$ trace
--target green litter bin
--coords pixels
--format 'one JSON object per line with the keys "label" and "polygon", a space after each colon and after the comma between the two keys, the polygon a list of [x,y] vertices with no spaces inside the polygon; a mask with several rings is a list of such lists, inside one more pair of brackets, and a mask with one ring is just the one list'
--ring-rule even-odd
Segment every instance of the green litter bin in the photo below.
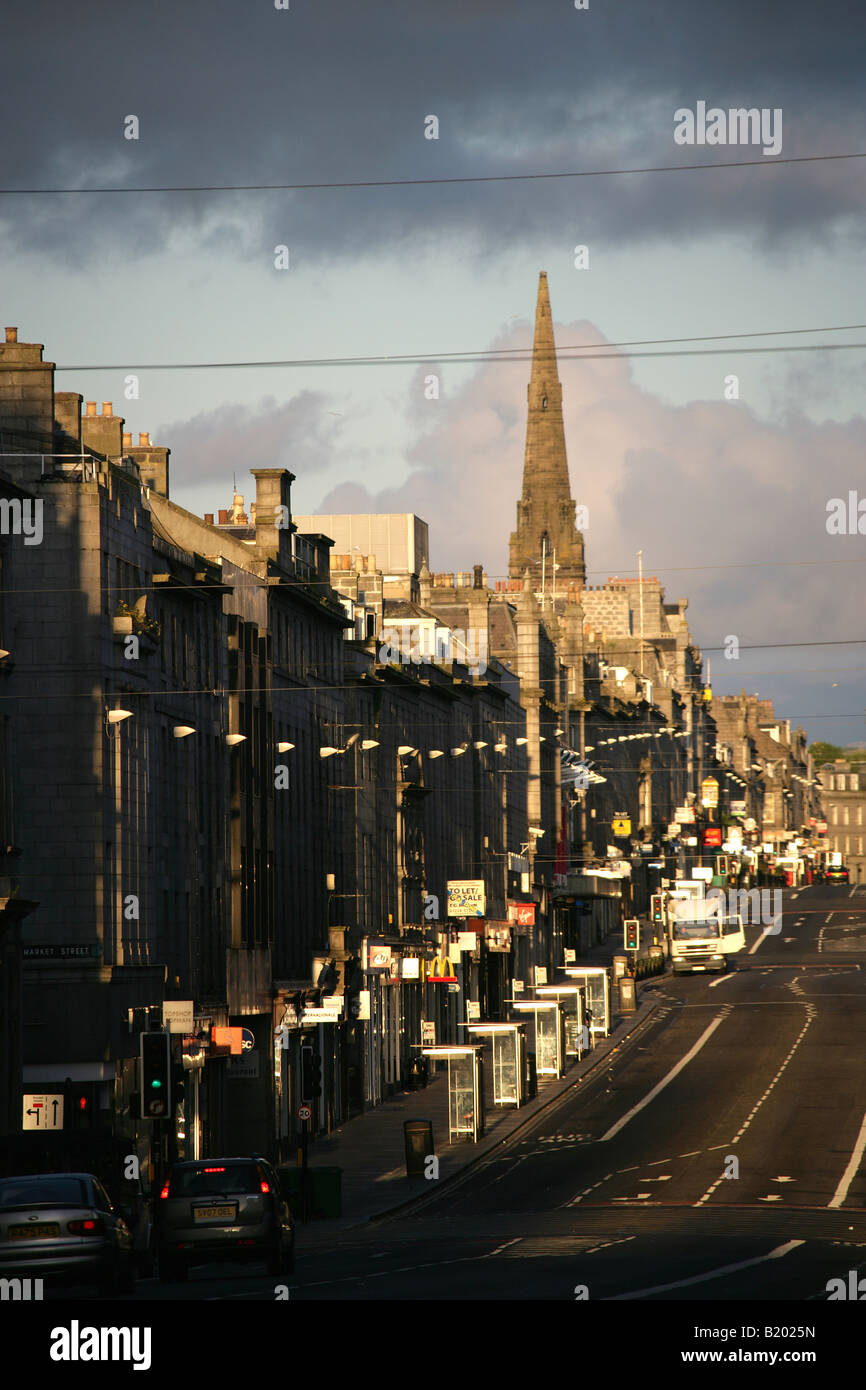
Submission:
{"label": "green litter bin", "polygon": [[289,1165],[278,1168],[277,1174],[281,1192],[289,1207],[293,1218],[302,1219],[302,1192],[301,1185],[302,1171],[300,1167]]}
{"label": "green litter bin", "polygon": [[342,1208],[341,1195],[342,1168],[338,1167],[322,1166],[309,1169],[311,1217],[316,1218],[331,1218],[340,1217]]}

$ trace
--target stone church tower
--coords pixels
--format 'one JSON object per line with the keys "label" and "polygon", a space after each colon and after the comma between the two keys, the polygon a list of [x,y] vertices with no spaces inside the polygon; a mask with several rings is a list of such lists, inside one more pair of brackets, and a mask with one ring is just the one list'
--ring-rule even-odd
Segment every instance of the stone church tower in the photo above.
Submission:
{"label": "stone church tower", "polygon": [[546,555],[544,586],[548,601],[554,586],[554,551],[556,564],[555,583],[557,598],[564,597],[571,583],[582,587],[585,582],[584,543],[576,527],[575,504],[571,497],[562,412],[562,390],[558,375],[553,329],[546,271],[540,272],[531,373],[528,389],[528,415],[522,496],[517,505],[517,528],[510,538],[509,575],[519,580],[528,568],[535,591],[542,589],[542,554]]}

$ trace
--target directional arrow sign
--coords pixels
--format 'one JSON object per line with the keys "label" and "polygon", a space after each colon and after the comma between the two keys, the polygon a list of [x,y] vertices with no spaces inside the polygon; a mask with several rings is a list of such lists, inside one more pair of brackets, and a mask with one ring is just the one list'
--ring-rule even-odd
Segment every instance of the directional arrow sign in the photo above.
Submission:
{"label": "directional arrow sign", "polygon": [[22,1126],[23,1130],[58,1130],[63,1128],[63,1096],[54,1094],[24,1094],[23,1099],[23,1109]]}

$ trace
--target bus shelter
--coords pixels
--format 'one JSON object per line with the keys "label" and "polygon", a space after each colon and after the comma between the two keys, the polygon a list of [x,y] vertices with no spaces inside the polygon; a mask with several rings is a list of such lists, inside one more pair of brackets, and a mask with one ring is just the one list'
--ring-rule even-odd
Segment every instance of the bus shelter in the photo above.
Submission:
{"label": "bus shelter", "polygon": [[435,1060],[447,1062],[449,1123],[449,1142],[462,1138],[474,1143],[484,1133],[482,1044],[422,1046],[422,1054]]}
{"label": "bus shelter", "polygon": [[562,1006],[555,1000],[536,999],[513,1001],[512,1008],[518,1012],[527,1013],[534,1032],[536,1074],[560,1077],[563,1073],[564,1038]]}
{"label": "bus shelter", "polygon": [[484,1040],[489,1039],[492,1047],[492,1063],[493,1099],[495,1105],[512,1105],[519,1108],[526,1099],[526,1041],[523,1023],[490,1023],[469,1024],[466,1031]]}
{"label": "bus shelter", "polygon": [[536,986],[536,993],[540,998],[551,999],[560,1003],[563,1015],[565,1054],[580,1059],[591,1046],[591,1037],[586,1026],[586,996],[585,987],[581,984],[563,984]]}
{"label": "bus shelter", "polygon": [[605,1037],[610,1033],[610,987],[608,969],[602,966],[566,966],[564,973],[577,984],[582,985],[585,990],[585,1009],[587,1014],[589,1031],[593,1035]]}

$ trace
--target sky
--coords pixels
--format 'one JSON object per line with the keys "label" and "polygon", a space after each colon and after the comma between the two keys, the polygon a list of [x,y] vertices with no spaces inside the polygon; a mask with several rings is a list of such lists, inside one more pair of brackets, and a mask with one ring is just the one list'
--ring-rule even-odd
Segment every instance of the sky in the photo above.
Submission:
{"label": "sky", "polygon": [[[691,632],[711,662],[714,693],[758,692],[813,739],[862,744],[866,687],[862,534],[828,534],[828,504],[866,499],[864,160],[825,157],[866,153],[865,10],[851,2],[631,0],[437,0],[436,4],[199,0],[131,6],[30,2],[5,24],[0,165],[0,307],[23,341],[44,342],[59,388],[113,404],[131,429],[171,448],[171,496],[196,513],[230,506],[233,483],[251,501],[251,467],[290,467],[297,513],[413,510],[429,523],[432,569],[485,567],[491,580],[504,575],[522,477],[529,350],[539,270],[547,270],[558,346],[572,493],[590,511],[585,536],[589,583],[637,572],[636,550],[671,598],[688,597]],[[765,110],[782,142],[777,156],[761,144],[677,144],[675,111]],[[608,344],[609,361],[562,351],[569,346]]]}

